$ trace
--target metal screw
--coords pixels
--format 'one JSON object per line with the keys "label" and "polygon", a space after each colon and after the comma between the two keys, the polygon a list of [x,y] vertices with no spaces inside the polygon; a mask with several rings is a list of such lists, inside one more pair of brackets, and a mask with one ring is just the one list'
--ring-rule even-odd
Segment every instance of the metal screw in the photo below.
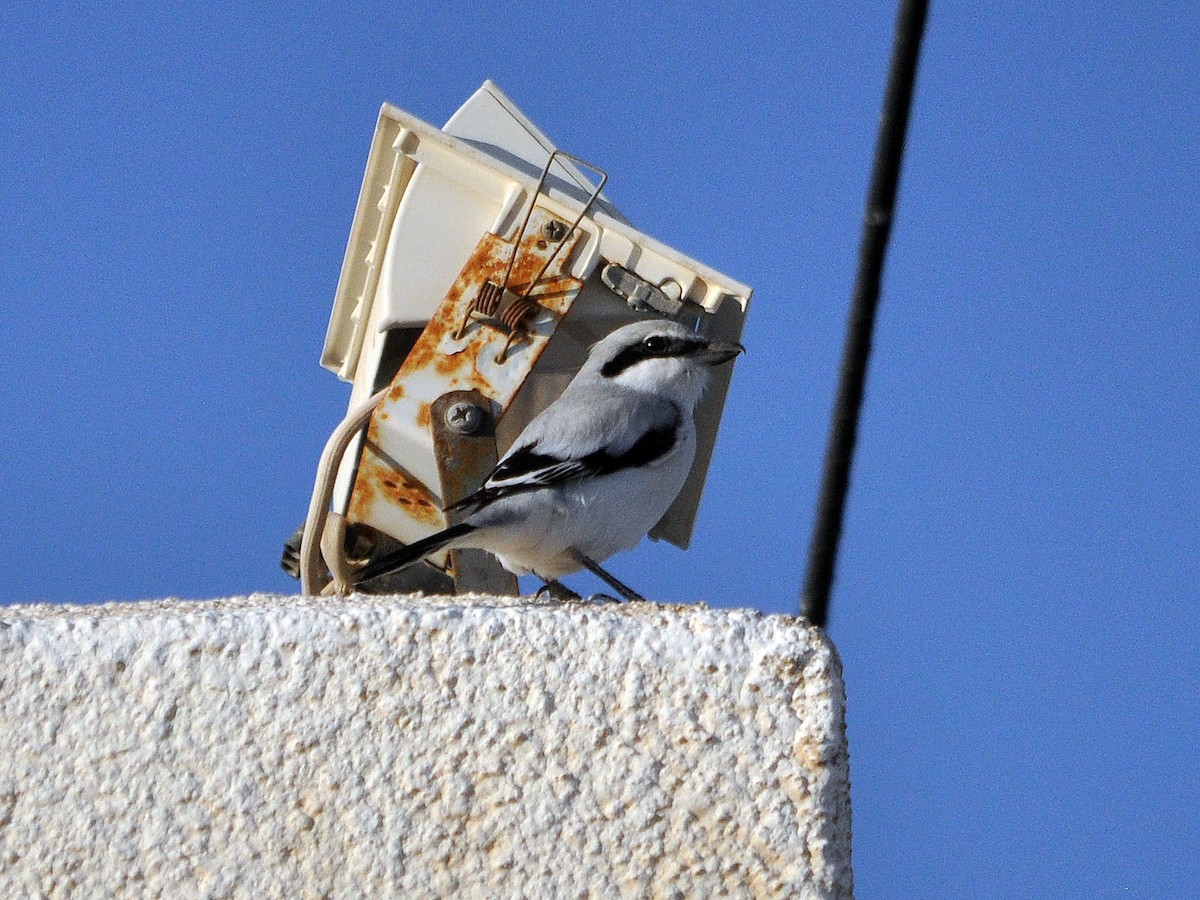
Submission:
{"label": "metal screw", "polygon": [[473,435],[479,432],[483,426],[485,419],[485,411],[477,405],[460,401],[450,405],[445,414],[445,420],[447,427],[458,434],[466,436]]}
{"label": "metal screw", "polygon": [[562,239],[567,233],[567,227],[565,223],[558,220],[550,220],[543,225],[542,230],[543,235],[550,241],[556,242]]}

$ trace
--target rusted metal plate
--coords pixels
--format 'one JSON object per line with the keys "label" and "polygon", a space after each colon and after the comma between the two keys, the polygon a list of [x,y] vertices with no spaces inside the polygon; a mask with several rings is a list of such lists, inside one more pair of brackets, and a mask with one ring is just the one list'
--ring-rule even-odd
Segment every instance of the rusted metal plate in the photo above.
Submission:
{"label": "rusted metal plate", "polygon": [[445,520],[440,508],[438,495],[408,473],[383,449],[368,439],[359,467],[357,480],[350,507],[349,521],[371,524],[370,512],[379,502],[399,508],[415,521],[423,524],[432,531],[444,526]]}
{"label": "rusted metal plate", "polygon": [[[449,391],[477,391],[487,399],[493,420],[499,423],[583,285],[569,274],[571,261],[589,233],[581,227],[567,237],[561,251],[553,238],[559,218],[535,207],[513,265],[508,288],[520,295],[528,291],[543,309],[530,320],[527,337],[512,344],[503,360],[497,361],[510,337],[505,329],[479,320],[471,320],[460,337],[456,336],[474,300],[487,282],[502,283],[511,257],[513,242],[485,233],[398,372],[386,398],[371,419],[353,487],[347,521],[365,523],[407,544],[448,525],[431,426],[432,405]],[[550,258],[554,257],[537,285],[530,290],[530,282]]]}

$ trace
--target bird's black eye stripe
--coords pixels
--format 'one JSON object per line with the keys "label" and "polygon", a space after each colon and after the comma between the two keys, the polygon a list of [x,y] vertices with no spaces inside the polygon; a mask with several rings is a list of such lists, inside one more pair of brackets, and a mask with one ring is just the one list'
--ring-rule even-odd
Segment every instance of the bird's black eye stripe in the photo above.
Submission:
{"label": "bird's black eye stripe", "polygon": [[601,377],[612,378],[639,362],[646,359],[688,355],[707,347],[707,342],[700,338],[683,338],[658,334],[653,334],[635,344],[625,347],[601,368]]}

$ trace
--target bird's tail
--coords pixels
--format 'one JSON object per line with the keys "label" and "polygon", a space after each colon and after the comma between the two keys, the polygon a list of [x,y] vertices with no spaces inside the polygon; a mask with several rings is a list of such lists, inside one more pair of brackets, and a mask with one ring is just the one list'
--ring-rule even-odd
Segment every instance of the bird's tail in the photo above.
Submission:
{"label": "bird's tail", "polygon": [[355,584],[361,584],[372,579],[398,571],[420,560],[426,556],[443,549],[453,541],[476,530],[478,527],[464,522],[449,527],[439,532],[400,548],[370,562],[355,575]]}

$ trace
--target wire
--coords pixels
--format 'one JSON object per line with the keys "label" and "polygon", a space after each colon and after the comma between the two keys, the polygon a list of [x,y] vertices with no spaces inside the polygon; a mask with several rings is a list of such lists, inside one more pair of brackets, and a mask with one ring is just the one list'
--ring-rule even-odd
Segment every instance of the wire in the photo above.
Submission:
{"label": "wire", "polygon": [[[323,574],[320,544],[324,530],[337,471],[350,444],[368,423],[373,412],[383,401],[391,389],[389,385],[349,410],[343,420],[335,429],[328,440],[318,463],[317,475],[304,527],[300,555],[302,593],[309,596],[320,594],[327,583]],[[335,574],[340,567],[333,565],[332,569]]]}
{"label": "wire", "polygon": [[808,569],[801,602],[801,614],[814,625],[825,627],[843,521],[853,455],[855,446],[885,255],[890,234],[921,43],[928,11],[928,0],[901,0],[897,15],[892,56],[863,223],[855,287],[850,308],[836,400],[832,414],[819,499],[809,547]]}

